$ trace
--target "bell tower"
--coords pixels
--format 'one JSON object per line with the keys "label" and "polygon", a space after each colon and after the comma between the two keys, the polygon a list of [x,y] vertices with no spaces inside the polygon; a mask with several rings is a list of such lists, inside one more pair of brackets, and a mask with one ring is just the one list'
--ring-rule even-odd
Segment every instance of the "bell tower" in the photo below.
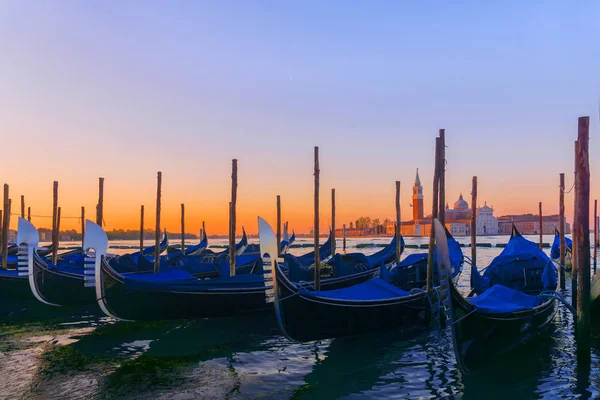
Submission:
{"label": "bell tower", "polygon": [[418,172],[418,167],[417,169],[415,182],[413,188],[413,194],[412,198],[413,204],[413,221],[424,219],[423,206],[423,188],[421,184]]}

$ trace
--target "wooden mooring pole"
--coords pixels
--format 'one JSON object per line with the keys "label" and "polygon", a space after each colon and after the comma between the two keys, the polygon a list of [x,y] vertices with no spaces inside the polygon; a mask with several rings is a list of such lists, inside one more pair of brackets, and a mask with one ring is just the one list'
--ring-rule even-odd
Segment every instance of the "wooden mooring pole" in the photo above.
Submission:
{"label": "wooden mooring pole", "polygon": [[598,218],[597,213],[598,203],[598,199],[594,200],[594,228],[593,226],[594,232],[594,253],[593,257],[594,261],[593,264],[593,268],[594,274],[596,273],[597,263],[598,231]]}
{"label": "wooden mooring pole", "polygon": [[[61,207],[58,207],[57,211],[56,228],[56,242],[55,247],[57,251],[60,243],[59,233],[60,235],[60,231],[61,211]],[[57,255],[54,261],[55,266],[57,262]]]}
{"label": "wooden mooring pole", "polygon": [[332,220],[331,224],[332,246],[332,256],[335,256],[336,252],[336,236],[335,231],[336,227],[335,220],[335,189],[332,189],[331,196],[332,207],[331,216]]}
{"label": "wooden mooring pole", "polygon": [[573,308],[577,309],[578,284],[577,277],[578,260],[577,243],[578,238],[577,233],[578,228],[577,223],[578,204],[577,197],[578,197],[577,188],[578,181],[577,178],[577,159],[579,151],[579,142],[575,141],[574,165],[575,169],[574,176],[574,183],[573,187],[574,193],[574,212],[572,230],[572,245],[571,260],[572,264],[571,273],[571,278],[572,284],[571,288],[572,296],[572,304]]}
{"label": "wooden mooring pole", "polygon": [[21,195],[21,218],[25,219],[25,199],[24,195]]}
{"label": "wooden mooring pole", "polygon": [[565,262],[565,254],[566,248],[564,234],[565,236],[565,205],[564,201],[565,181],[565,177],[564,173],[560,173],[559,205],[559,218],[560,254],[559,276],[560,280],[560,286],[561,290],[566,290]]}
{"label": "wooden mooring pole", "polygon": [[184,225],[185,211],[184,205],[182,202],[181,207],[181,253],[183,257],[185,254],[185,223]]}
{"label": "wooden mooring pole", "polygon": [[140,255],[143,254],[144,244],[144,205],[141,205],[140,214],[140,232],[139,247]]}
{"label": "wooden mooring pole", "polygon": [[[4,268],[6,268],[4,260],[4,254],[6,253],[4,250],[4,219],[3,210],[0,210],[0,261],[0,265]],[[4,207],[4,202],[3,204],[3,209]]]}
{"label": "wooden mooring pole", "polygon": [[230,242],[229,246],[230,258],[230,276],[234,276],[236,272],[236,249],[235,245],[236,229],[236,207],[237,197],[238,175],[238,170],[237,159],[232,159],[232,187],[230,209]]}
{"label": "wooden mooring pole", "polygon": [[281,254],[281,208],[280,195],[276,195],[276,202],[277,222],[277,234],[278,252],[279,257]]}
{"label": "wooden mooring pole", "polygon": [[27,218],[30,223],[31,220],[31,208],[32,207],[28,206],[27,211]]}
{"label": "wooden mooring pole", "polygon": [[85,208],[83,205],[81,208],[81,223],[82,241],[82,248],[83,246],[85,234]]}
{"label": "wooden mooring pole", "polygon": [[590,177],[589,154],[589,117],[580,117],[578,120],[578,144],[576,162],[576,192],[577,202],[576,206],[577,264],[578,287],[577,304],[577,323],[576,336],[578,341],[578,345],[583,342],[584,347],[588,347],[590,338],[590,317],[589,313],[590,305],[590,243],[589,222],[590,200]]}
{"label": "wooden mooring pole", "polygon": [[445,157],[445,129],[439,129],[440,145],[439,172],[439,211],[438,218],[442,225],[445,226],[445,203],[446,205],[445,196],[445,166],[446,162]]}
{"label": "wooden mooring pole", "polygon": [[543,249],[543,223],[542,206],[542,202],[539,202],[539,245],[540,249]]}
{"label": "wooden mooring pole", "polygon": [[396,246],[395,251],[395,261],[397,265],[400,262],[401,250],[400,236],[401,234],[401,222],[400,195],[401,182],[396,180],[396,185],[395,208],[396,212],[395,231]]}
{"label": "wooden mooring pole", "polygon": [[52,227],[52,261],[55,266],[57,262],[58,246],[58,182],[54,180],[53,187],[53,204]]}
{"label": "wooden mooring pole", "polygon": [[477,225],[476,218],[477,218],[476,214],[477,204],[477,176],[473,176],[472,181],[472,190],[471,194],[472,196],[471,200],[472,204],[471,229],[471,260],[474,265],[477,265],[476,256],[476,245]]}
{"label": "wooden mooring pole", "polygon": [[99,194],[97,207],[97,211],[96,222],[99,226],[103,226],[103,209],[104,187],[104,178],[100,176],[99,181]]}
{"label": "wooden mooring pole", "polygon": [[4,183],[4,187],[3,208],[4,212],[2,222],[2,235],[1,248],[0,250],[2,254],[2,266],[5,270],[7,267],[7,261],[8,239],[8,232],[10,220],[9,192],[9,185]]}
{"label": "wooden mooring pole", "polygon": [[315,265],[314,274],[315,290],[320,290],[320,264],[319,241],[319,181],[320,175],[318,146],[314,146],[314,151],[314,257]]}
{"label": "wooden mooring pole", "polygon": [[343,224],[343,251],[345,255],[346,253],[346,224]]}
{"label": "wooden mooring pole", "polygon": [[155,243],[154,266],[154,272],[156,273],[160,271],[160,242],[161,226],[160,222],[161,210],[161,196],[162,176],[162,172],[158,170],[157,177],[157,186],[156,209],[156,215],[155,238]]}
{"label": "wooden mooring pole", "polygon": [[438,218],[438,213],[439,209],[438,205],[439,199],[439,193],[440,173],[439,168],[440,164],[441,144],[441,139],[437,136],[435,147],[435,163],[433,185],[433,194],[432,217],[430,228],[430,233],[428,253],[426,289],[427,293],[431,293],[433,289],[433,271],[434,263],[433,265],[434,252],[435,236],[433,226],[433,219]]}

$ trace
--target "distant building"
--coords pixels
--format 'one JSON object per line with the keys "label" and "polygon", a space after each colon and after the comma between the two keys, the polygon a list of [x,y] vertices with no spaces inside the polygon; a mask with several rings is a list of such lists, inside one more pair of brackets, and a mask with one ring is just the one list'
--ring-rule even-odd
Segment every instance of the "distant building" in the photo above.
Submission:
{"label": "distant building", "polygon": [[15,230],[9,229],[8,232],[8,241],[9,243],[14,242],[16,242],[17,236],[17,231]]}
{"label": "distant building", "polygon": [[[518,231],[523,234],[539,234],[540,232],[539,215],[527,214],[521,215],[511,215],[501,216],[499,219],[499,226],[500,234],[511,234],[513,223]],[[554,215],[542,216],[542,234],[554,234],[555,230],[559,230],[560,226],[560,216],[557,214]],[[565,222],[565,233],[567,234],[571,233],[569,223]]]}
{"label": "distant building", "polygon": [[419,173],[417,168],[415,183],[413,187],[413,194],[412,198],[413,204],[412,203],[413,211],[413,221],[417,221],[423,219],[424,215],[424,211],[423,200],[424,199],[423,192],[423,188],[420,181]]}

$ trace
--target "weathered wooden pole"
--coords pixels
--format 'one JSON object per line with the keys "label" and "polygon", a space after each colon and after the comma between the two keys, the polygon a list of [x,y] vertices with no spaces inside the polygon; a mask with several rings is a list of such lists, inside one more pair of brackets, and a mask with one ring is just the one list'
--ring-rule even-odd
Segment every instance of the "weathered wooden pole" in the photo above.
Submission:
{"label": "weathered wooden pole", "polygon": [[578,194],[577,187],[578,183],[577,176],[577,158],[579,154],[579,143],[577,139],[575,143],[574,165],[575,169],[574,176],[574,183],[573,187],[574,193],[574,212],[572,230],[572,245],[571,260],[572,264],[571,275],[572,287],[571,285],[572,297],[572,304],[573,308],[577,309],[578,283],[577,279],[578,275],[577,271],[578,265],[578,252],[576,251],[577,247],[578,233],[577,217],[578,209]]}
{"label": "weathered wooden pole", "polygon": [[103,226],[103,206],[104,184],[104,178],[100,176],[99,181],[99,195],[97,207],[97,214],[96,223],[101,226]]}
{"label": "weathered wooden pole", "polygon": [[401,182],[396,180],[396,185],[395,208],[396,212],[395,231],[396,246],[395,253],[395,261],[397,265],[400,261],[401,251],[400,235],[401,235],[400,229],[401,231],[401,219],[400,198],[400,194]]}
{"label": "weathered wooden pole", "polygon": [[542,202],[539,202],[539,245],[540,249],[543,249],[543,223],[542,206]]}
{"label": "weathered wooden pole", "polygon": [[54,180],[53,187],[53,213],[52,220],[53,218],[52,227],[52,261],[55,266],[57,261],[58,247],[58,182]]}
{"label": "weathered wooden pole", "polygon": [[185,227],[184,222],[185,212],[184,205],[182,202],[181,207],[181,250],[182,256],[185,255]]}
{"label": "weathered wooden pole", "polygon": [[[54,249],[58,250],[59,245],[60,241],[59,237],[60,231],[61,211],[61,207],[58,207],[57,213],[56,228],[56,243]],[[54,252],[53,255],[53,262],[56,266],[57,260],[57,253],[55,257]]]}
{"label": "weathered wooden pole", "polygon": [[32,207],[28,206],[27,211],[27,218],[30,223],[31,220],[31,208]]}
{"label": "weathered wooden pole", "polygon": [[565,240],[565,206],[564,201],[565,181],[565,177],[564,173],[560,173],[559,203],[559,218],[560,222],[559,226],[560,244],[560,263],[559,267],[560,287],[562,290],[566,290],[565,263],[565,253],[566,249]]}
{"label": "weathered wooden pole", "polygon": [[598,218],[597,213],[598,199],[594,200],[594,253],[594,257],[593,255],[594,263],[593,265],[594,269],[594,275],[596,272],[597,263],[597,259],[598,229],[598,222],[597,224]]}
{"label": "weathered wooden pole", "polygon": [[589,344],[590,336],[590,317],[589,313],[590,305],[590,243],[589,222],[590,200],[590,182],[589,151],[589,117],[580,117],[578,120],[578,154],[576,160],[577,167],[576,169],[577,221],[577,268],[578,282],[577,325],[576,334],[578,343],[583,342],[586,348]]}
{"label": "weathered wooden pole", "polygon": [[433,226],[433,219],[439,218],[438,217],[439,206],[438,208],[439,194],[440,172],[439,168],[440,164],[441,144],[441,140],[438,136],[436,139],[435,152],[435,163],[433,185],[433,193],[432,218],[430,228],[430,233],[428,255],[426,289],[427,293],[431,293],[433,289],[433,265],[435,237]]}
{"label": "weathered wooden pole", "polygon": [[238,170],[237,159],[232,159],[232,188],[231,192],[230,215],[230,242],[229,246],[230,258],[230,276],[234,276],[236,272],[236,249],[235,245],[236,229],[236,213],[237,191],[238,182],[237,178]]}
{"label": "weathered wooden pole", "polygon": [[24,195],[21,195],[21,218],[25,219],[25,200]]}
{"label": "weathered wooden pole", "polygon": [[[4,254],[6,253],[4,250],[4,219],[3,210],[0,210],[0,261],[0,265],[4,268],[6,268],[4,260]],[[3,209],[4,207],[4,202],[3,204]]]}
{"label": "weathered wooden pole", "polygon": [[144,245],[144,205],[141,205],[140,212],[140,236],[139,249],[141,255],[143,253]]}
{"label": "weathered wooden pole", "polygon": [[317,291],[320,290],[320,264],[319,241],[319,181],[320,175],[318,147],[319,146],[315,146],[314,149],[314,253],[315,265],[314,274],[315,288]]}
{"label": "weathered wooden pole", "polygon": [[331,224],[332,236],[332,255],[333,257],[336,253],[336,236],[335,231],[336,227],[335,222],[335,189],[332,189],[331,195],[332,207],[331,216],[332,220]]}
{"label": "weathered wooden pole", "polygon": [[2,241],[1,245],[2,259],[2,267],[6,269],[7,267],[7,261],[8,239],[8,232],[10,220],[9,192],[9,185],[4,183],[4,193],[3,204],[4,213],[2,223]]}
{"label": "weathered wooden pole", "polygon": [[346,252],[346,224],[343,224],[343,249],[344,255]]}
{"label": "weathered wooden pole", "polygon": [[83,205],[81,208],[81,223],[82,241],[82,247],[83,247],[85,232],[85,208]]}
{"label": "weathered wooden pole", "polygon": [[445,203],[446,205],[445,196],[445,166],[446,162],[445,155],[445,129],[439,129],[440,144],[439,173],[440,178],[439,189],[439,213],[438,218],[442,225],[445,226]]}
{"label": "weathered wooden pole", "polygon": [[277,195],[276,198],[277,223],[277,234],[278,252],[279,257],[281,254],[281,210],[280,195]]}
{"label": "weathered wooden pole", "polygon": [[156,273],[160,271],[160,242],[161,226],[160,222],[161,208],[161,196],[162,176],[162,172],[158,170],[157,177],[157,186],[156,209],[156,215],[155,238],[155,243],[154,266],[154,270]]}
{"label": "weathered wooden pole", "polygon": [[476,243],[477,225],[476,221],[477,215],[477,176],[473,176],[472,181],[472,200],[471,198],[472,205],[471,228],[471,259],[473,264],[477,266],[476,253]]}
{"label": "weathered wooden pole", "polygon": [[202,221],[202,226],[201,237],[201,241],[203,238],[205,234],[206,236],[205,222],[206,221]]}

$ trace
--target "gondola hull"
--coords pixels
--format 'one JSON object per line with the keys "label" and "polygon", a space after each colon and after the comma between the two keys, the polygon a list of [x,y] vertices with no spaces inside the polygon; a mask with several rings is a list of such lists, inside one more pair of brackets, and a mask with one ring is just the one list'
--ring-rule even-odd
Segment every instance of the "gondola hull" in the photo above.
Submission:
{"label": "gondola hull", "polygon": [[[266,287],[262,284],[257,287],[212,289],[188,291],[168,290],[127,290],[122,276],[114,271],[103,258],[101,265],[101,278],[99,283],[102,295],[100,300],[108,313],[117,318],[128,320],[144,320],[196,318],[225,317],[272,311],[272,305],[265,303],[265,293]],[[362,282],[372,277],[376,272],[372,270],[351,276],[326,279],[322,282],[323,286],[329,289],[340,288]]]}
{"label": "gondola hull", "polygon": [[33,271],[32,284],[31,290],[36,292],[39,297],[45,302],[55,305],[67,306],[92,305],[96,302],[94,288],[84,287],[84,278],[83,274],[65,271],[48,266],[45,261],[34,255],[34,260],[32,264]]}
{"label": "gondola hull", "polygon": [[430,313],[428,300],[423,292],[389,300],[375,301],[356,301],[325,299],[315,298],[307,296],[293,288],[288,280],[278,275],[276,288],[277,292],[278,304],[276,312],[283,332],[290,340],[302,342],[362,334],[394,329],[411,330],[427,328]]}
{"label": "gondola hull", "polygon": [[548,330],[552,325],[552,321],[557,311],[556,300],[551,299],[532,309],[517,312],[493,314],[481,312],[472,305],[459,293],[452,283],[450,286],[452,303],[453,317],[452,327],[455,343],[455,351],[458,363],[463,371],[467,372],[490,363],[493,358],[498,357],[530,341],[539,334]]}
{"label": "gondola hull", "polygon": [[25,300],[31,300],[34,298],[30,289],[27,277],[19,276],[11,274],[0,273],[0,300],[4,299]]}

